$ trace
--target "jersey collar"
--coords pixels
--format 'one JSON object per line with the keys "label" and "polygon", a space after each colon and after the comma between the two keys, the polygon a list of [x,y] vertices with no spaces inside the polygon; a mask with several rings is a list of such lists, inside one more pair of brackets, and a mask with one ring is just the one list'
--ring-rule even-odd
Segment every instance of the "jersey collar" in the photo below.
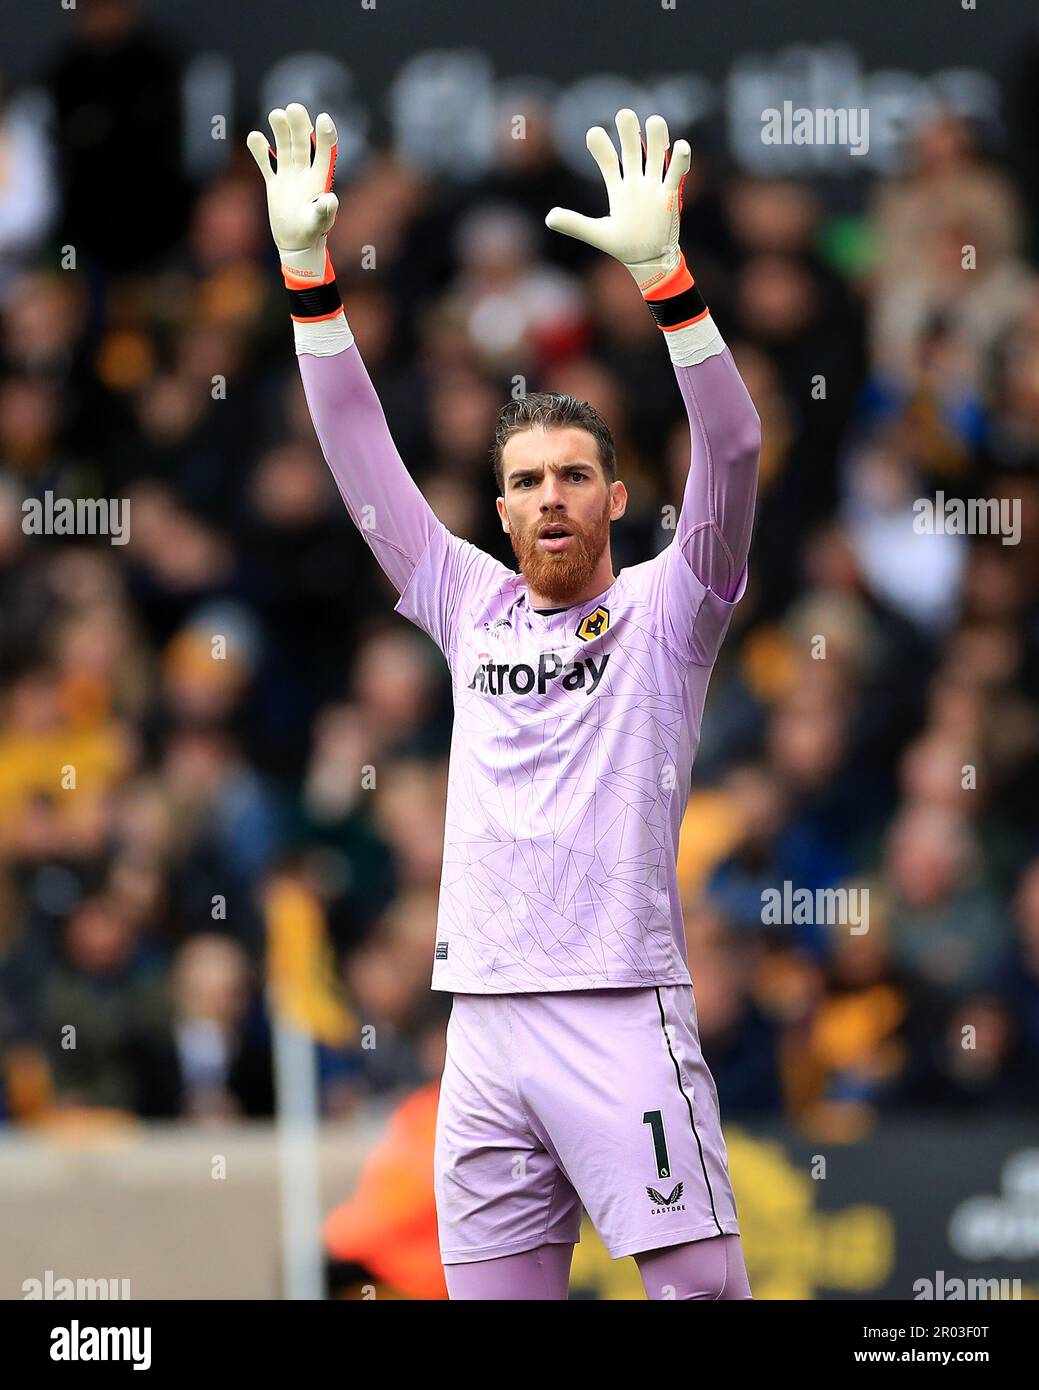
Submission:
{"label": "jersey collar", "polygon": [[517,599],[524,619],[533,630],[543,632],[575,631],[582,618],[592,613],[599,606],[604,604],[619,582],[620,574],[607,589],[596,595],[564,607],[560,611],[547,614],[536,611],[530,602],[529,590],[524,579],[520,576],[522,586]]}

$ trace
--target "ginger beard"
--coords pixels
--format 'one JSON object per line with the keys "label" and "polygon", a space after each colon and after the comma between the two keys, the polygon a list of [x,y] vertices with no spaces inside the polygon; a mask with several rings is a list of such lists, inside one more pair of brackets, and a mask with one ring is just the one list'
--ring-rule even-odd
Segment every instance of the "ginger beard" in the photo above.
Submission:
{"label": "ginger beard", "polygon": [[556,603],[563,603],[586,586],[608,542],[612,499],[608,490],[602,513],[597,523],[584,528],[572,517],[554,519],[571,531],[574,539],[564,551],[551,552],[538,545],[539,536],[553,524],[553,518],[540,516],[529,526],[518,529],[510,523],[510,539],[517,561],[530,589]]}

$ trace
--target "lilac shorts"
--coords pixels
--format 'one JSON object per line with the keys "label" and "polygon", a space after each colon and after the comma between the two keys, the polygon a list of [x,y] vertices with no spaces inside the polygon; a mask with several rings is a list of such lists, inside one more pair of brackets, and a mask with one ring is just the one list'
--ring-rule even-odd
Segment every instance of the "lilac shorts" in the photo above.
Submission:
{"label": "lilac shorts", "polygon": [[692,986],[680,985],[501,995],[455,994],[448,1027],[447,1055],[438,1108],[435,1156],[435,1186],[441,1253],[444,1264],[474,1262],[579,1239],[582,1204],[613,1258],[739,1231],[715,1086],[700,1051]]}

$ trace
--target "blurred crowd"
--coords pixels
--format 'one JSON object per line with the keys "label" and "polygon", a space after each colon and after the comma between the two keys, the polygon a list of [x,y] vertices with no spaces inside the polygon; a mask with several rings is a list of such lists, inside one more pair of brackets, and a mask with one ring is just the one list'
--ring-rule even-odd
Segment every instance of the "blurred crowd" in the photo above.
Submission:
{"label": "blurred crowd", "polygon": [[[322,915],[353,1027],[347,1041],[321,1047],[325,1111],[342,1115],[369,1095],[407,1090],[433,1075],[449,999],[429,995],[452,713],[446,667],[427,637],[392,613],[397,598],[343,509],[307,416],[260,180],[242,142],[259,117],[244,114],[227,172],[194,187],[180,165],[177,62],[121,2],[86,7],[61,57],[38,76],[53,109],[50,133],[0,87],[0,1120],[29,1124],[64,1110],[202,1118],[272,1112],[271,1021],[265,974],[269,883],[289,875]],[[776,1118],[850,1136],[879,1115],[1039,1107],[1039,547],[1039,283],[1015,186],[959,119],[939,111],[916,130],[907,173],[863,187],[860,209],[835,215],[811,185],[745,178],[697,152],[684,189],[683,248],[762,416],[764,446],[751,578],[712,681],[678,862],[701,1037],[727,1119]],[[514,565],[495,513],[490,452],[497,412],[522,376],[528,390],[564,390],[595,403],[612,427],[631,503],[612,540],[617,569],[650,557],[668,543],[663,510],[680,498],[690,453],[685,411],[660,336],[622,266],[542,226],[553,204],[597,212],[600,189],[562,167],[544,111],[531,99],[523,140],[502,111],[497,173],[472,184],[432,182],[385,150],[342,183],[330,246],[349,320],[405,461],[446,526]],[[22,502],[45,495],[130,499],[130,538],[25,534]],[[868,887],[870,928],[762,924],[762,890]],[[1019,501],[1021,538],[919,533],[914,502],[944,496]]]}

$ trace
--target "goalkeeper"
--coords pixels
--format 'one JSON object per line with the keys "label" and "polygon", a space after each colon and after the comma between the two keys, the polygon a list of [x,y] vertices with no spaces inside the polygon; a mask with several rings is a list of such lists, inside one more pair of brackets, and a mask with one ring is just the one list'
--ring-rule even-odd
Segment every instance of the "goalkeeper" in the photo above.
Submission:
{"label": "goalkeeper", "polygon": [[516,556],[518,573],[447,530],[427,504],[399,456],[344,313],[325,241],[338,207],[332,188],[337,136],[331,120],[294,104],[269,115],[276,148],[255,130],[247,140],[266,182],[271,227],[280,253],[302,379],[317,435],[347,509],[400,597],[395,609],[434,639],[450,666],[455,712],[432,985],[454,994],[436,1128],[434,1180],[441,1254],[451,1298],[564,1299],[583,1204],[613,1257],[635,1256],[649,1298],[750,1298],[715,1086],[701,1054],[676,875],[677,847],[710,674],[735,605],[745,589],[760,441],[759,418],[679,249],[681,187],[691,154],[683,140],[670,152],[665,120],[649,117],[644,147],[635,112],[617,113],[621,158],[604,128],[588,131],[588,146],[604,177],[610,213],[596,220],[556,207],[546,223],[624,262],[660,328],[688,414],[692,457],[675,535],[658,556],[614,575],[609,532],[627,504],[610,430],[591,405],[541,392],[503,407],[494,444],[498,515]]}

